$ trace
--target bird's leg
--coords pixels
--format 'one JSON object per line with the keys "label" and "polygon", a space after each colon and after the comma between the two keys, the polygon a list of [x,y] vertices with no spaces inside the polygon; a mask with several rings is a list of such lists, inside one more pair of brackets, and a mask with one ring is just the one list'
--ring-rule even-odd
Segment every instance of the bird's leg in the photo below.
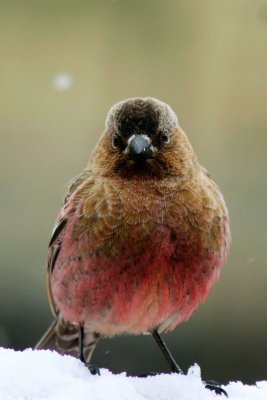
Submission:
{"label": "bird's leg", "polygon": [[169,365],[172,372],[183,374],[183,372],[176,362],[171,353],[162,339],[158,332],[156,330],[152,332],[152,334],[155,340],[163,354]]}
{"label": "bird's leg", "polygon": [[87,363],[84,354],[84,328],[85,327],[81,326],[79,328],[79,358],[87,367],[91,373],[91,374],[96,375],[100,375],[100,371],[99,368],[89,363]]}
{"label": "bird's leg", "polygon": [[86,363],[86,361],[84,355],[83,349],[84,343],[84,330],[83,326],[80,326],[79,331],[79,357],[80,361],[83,361],[81,362]]}
{"label": "bird's leg", "polygon": [[[183,372],[174,359],[172,355],[166,345],[157,331],[156,330],[152,332],[152,335],[156,341],[159,347],[167,361],[171,369],[171,373],[172,372],[183,374]],[[144,378],[145,377],[158,375],[154,372],[149,372],[151,373],[147,373],[138,375],[138,377]]]}
{"label": "bird's leg", "polygon": [[[154,331],[152,334],[159,347],[168,363],[170,367],[172,372],[183,374],[183,372],[174,359],[172,355],[166,345],[157,331]],[[219,383],[216,382],[211,380],[203,381],[204,385],[205,383],[205,388],[206,388],[210,390],[215,391],[216,394],[223,394],[227,397],[228,397],[227,392],[221,387]]]}

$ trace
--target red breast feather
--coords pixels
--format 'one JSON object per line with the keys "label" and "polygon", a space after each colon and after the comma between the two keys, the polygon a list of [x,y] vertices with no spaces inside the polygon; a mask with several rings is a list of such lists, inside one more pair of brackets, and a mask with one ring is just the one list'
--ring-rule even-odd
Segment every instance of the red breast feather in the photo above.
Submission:
{"label": "red breast feather", "polygon": [[199,303],[204,301],[213,283],[218,279],[221,267],[229,250],[230,236],[228,215],[223,198],[218,188],[200,166],[194,173],[183,177],[170,177],[166,179],[127,179],[92,175],[82,183],[69,199],[65,209],[68,220],[67,226],[61,236],[62,246],[51,277],[51,289],[55,304],[65,320],[75,324],[84,324],[91,330],[106,335],[112,335],[123,332],[138,333],[158,328],[159,332],[171,330],[179,323],[188,319]]}

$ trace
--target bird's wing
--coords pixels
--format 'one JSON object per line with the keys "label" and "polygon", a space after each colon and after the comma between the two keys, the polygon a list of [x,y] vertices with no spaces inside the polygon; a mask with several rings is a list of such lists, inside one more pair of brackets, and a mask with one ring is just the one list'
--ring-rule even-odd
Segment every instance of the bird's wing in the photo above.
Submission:
{"label": "bird's wing", "polygon": [[[86,168],[78,177],[74,178],[70,184],[66,195],[64,199],[62,208],[57,218],[49,245],[47,267],[47,289],[50,306],[53,313],[56,318],[49,327],[43,336],[39,341],[35,347],[37,349],[52,349],[57,351],[61,354],[69,354],[77,357],[79,353],[79,327],[64,321],[62,317],[60,316],[54,301],[51,288],[51,276],[58,256],[60,252],[65,231],[73,209],[72,197],[87,180],[92,174],[90,170]],[[84,355],[88,363],[89,362],[99,337],[97,333],[85,330],[84,347]]]}
{"label": "bird's wing", "polygon": [[92,172],[90,169],[86,169],[83,171],[77,176],[70,181],[68,185],[68,189],[63,201],[63,205],[65,205],[69,199],[79,186],[85,182],[92,174]]}
{"label": "bird's wing", "polygon": [[57,258],[61,249],[63,235],[65,230],[68,223],[69,214],[71,209],[68,205],[71,197],[79,187],[82,184],[91,176],[91,172],[89,169],[85,169],[80,175],[73,179],[69,186],[67,193],[64,198],[63,205],[59,214],[56,220],[51,239],[49,243],[48,249],[47,272],[47,290],[49,302],[53,314],[57,317],[58,311],[55,305],[52,294],[51,287],[51,275],[53,271]]}

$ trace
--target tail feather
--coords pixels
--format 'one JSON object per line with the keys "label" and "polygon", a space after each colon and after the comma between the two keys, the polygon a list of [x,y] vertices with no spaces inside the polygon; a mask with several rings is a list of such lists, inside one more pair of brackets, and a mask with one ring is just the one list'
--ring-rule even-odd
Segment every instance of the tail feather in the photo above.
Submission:
{"label": "tail feather", "polygon": [[58,320],[54,320],[35,346],[34,348],[37,349],[47,349],[56,350],[56,333],[55,329],[57,324],[58,324]]}
{"label": "tail feather", "polygon": [[[73,325],[69,323],[66,323],[63,319],[59,318],[59,319],[53,321],[47,330],[38,342],[35,347],[35,349],[45,349],[56,350],[58,353],[71,355],[78,358],[79,356],[79,327]],[[85,327],[84,338],[84,355],[87,362],[89,362],[92,356],[93,352],[95,348],[100,335],[94,332],[88,331],[87,332]]]}

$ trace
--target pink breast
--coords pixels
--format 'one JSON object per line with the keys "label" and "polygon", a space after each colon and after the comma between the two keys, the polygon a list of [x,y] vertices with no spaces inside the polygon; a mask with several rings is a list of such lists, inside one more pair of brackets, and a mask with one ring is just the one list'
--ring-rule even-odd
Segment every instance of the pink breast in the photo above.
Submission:
{"label": "pink breast", "polygon": [[183,240],[183,250],[179,251],[179,239],[170,239],[170,230],[166,227],[162,227],[147,241],[136,247],[134,242],[128,249],[112,258],[101,252],[94,251],[95,245],[89,235],[84,235],[82,240],[74,241],[72,237],[72,228],[70,224],[64,238],[62,246],[53,272],[51,281],[52,291],[56,304],[65,320],[78,324],[86,324],[94,331],[109,335],[124,332],[138,333],[159,327],[159,330],[171,330],[179,323],[189,318],[192,313],[199,303],[204,301],[213,283],[218,279],[220,267],[224,260],[225,251],[209,252],[204,252],[195,244],[194,252],[191,245],[186,246]]}

